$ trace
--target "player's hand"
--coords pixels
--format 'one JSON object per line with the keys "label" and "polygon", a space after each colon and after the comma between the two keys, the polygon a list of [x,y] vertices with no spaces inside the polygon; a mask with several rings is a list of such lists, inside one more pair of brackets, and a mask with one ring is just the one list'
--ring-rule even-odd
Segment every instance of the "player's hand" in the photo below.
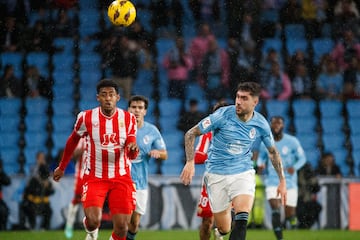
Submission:
{"label": "player's hand", "polygon": [[132,142],[130,142],[127,146],[128,150],[132,152],[138,152],[139,150],[139,149],[136,143]]}
{"label": "player's hand", "polygon": [[259,165],[257,167],[258,174],[262,174],[265,168],[265,165],[263,164]]}
{"label": "player's hand", "polygon": [[62,171],[58,166],[54,171],[53,176],[53,180],[57,182],[63,177],[64,173],[63,169]]}
{"label": "player's hand", "polygon": [[156,150],[152,150],[149,152],[149,156],[153,158],[158,159],[160,158],[160,151]]}
{"label": "player's hand", "polygon": [[286,204],[287,198],[286,181],[285,179],[281,179],[278,186],[277,191],[277,196],[280,196],[281,198],[281,202],[284,207]]}
{"label": "player's hand", "polygon": [[184,185],[188,185],[190,184],[195,173],[195,170],[194,161],[187,161],[184,167],[180,176],[180,178],[181,180]]}

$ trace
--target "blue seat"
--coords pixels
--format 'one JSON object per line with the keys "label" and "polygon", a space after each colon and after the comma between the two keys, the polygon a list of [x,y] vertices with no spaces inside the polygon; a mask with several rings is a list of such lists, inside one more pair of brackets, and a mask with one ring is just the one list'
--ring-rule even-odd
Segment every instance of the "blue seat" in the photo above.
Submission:
{"label": "blue seat", "polygon": [[166,117],[160,117],[159,120],[160,127],[161,131],[165,133],[166,132],[176,132],[178,130],[177,127],[178,118],[173,119],[175,118],[168,116]]}
{"label": "blue seat", "polygon": [[[92,102],[96,101],[97,91],[95,86],[90,85],[86,85],[86,83],[85,83],[80,86],[80,95],[81,101],[88,101]],[[97,101],[97,104],[92,106],[96,106],[99,105]]]}
{"label": "blue seat", "polygon": [[360,134],[351,134],[350,137],[350,141],[352,148],[353,151],[360,151]]}
{"label": "blue seat", "polygon": [[323,133],[328,134],[334,134],[334,135],[343,133],[344,125],[344,119],[340,116],[336,117],[338,118],[324,118],[320,119],[322,129]]}
{"label": "blue seat", "polygon": [[158,60],[157,60],[159,64],[162,64],[162,62],[166,54],[175,46],[175,42],[173,39],[165,38],[159,38],[156,42],[156,47],[158,55]]}
{"label": "blue seat", "polygon": [[69,37],[55,37],[53,41],[53,45],[58,48],[60,48],[63,50],[58,54],[65,55],[72,55],[75,44],[75,42],[73,38]]}
{"label": "blue seat", "polygon": [[273,49],[277,51],[275,52],[281,53],[283,48],[283,44],[281,39],[275,38],[265,38],[263,42],[262,49],[262,54],[265,55],[267,54],[270,49]]}
{"label": "blue seat", "polygon": [[182,107],[182,101],[179,99],[171,98],[164,98],[166,99],[161,99],[159,102],[160,113],[161,117],[167,117],[178,118],[179,115]]}
{"label": "blue seat", "polygon": [[320,160],[320,151],[316,148],[311,149],[313,150],[309,150],[305,151],[305,153],[307,161],[308,162],[310,163],[313,169],[317,168]]}
{"label": "blue seat", "polygon": [[22,104],[22,103],[20,98],[0,98],[0,116],[8,116],[19,115]]}
{"label": "blue seat", "polygon": [[59,72],[69,72],[73,71],[75,56],[70,54],[55,54],[54,53],[53,58],[54,71]]}
{"label": "blue seat", "polygon": [[338,100],[321,100],[319,103],[319,107],[320,113],[322,118],[327,117],[335,117],[342,116],[343,114],[343,102]]}
{"label": "blue seat", "polygon": [[59,116],[73,116],[74,118],[74,109],[75,105],[73,100],[71,99],[57,100],[55,99],[52,103],[52,105],[54,113],[54,117]]}
{"label": "blue seat", "polygon": [[94,70],[98,70],[101,69],[101,65],[102,61],[101,56],[97,53],[83,53],[79,55],[80,72],[81,71],[85,72],[89,71],[94,72]]}
{"label": "blue seat", "polygon": [[285,39],[305,39],[305,28],[303,24],[286,24],[284,27],[284,33]]}
{"label": "blue seat", "polygon": [[319,64],[321,59],[323,56],[324,55],[329,53],[333,50],[335,43],[333,42],[335,41],[330,38],[316,38],[318,39],[313,39],[311,42],[311,44],[314,54],[313,60],[315,64]]}
{"label": "blue seat", "polygon": [[268,117],[268,119],[269,119],[274,116],[281,116],[286,119],[288,118],[289,110],[289,102],[287,101],[271,100],[267,100],[265,104]]}
{"label": "blue seat", "polygon": [[40,75],[47,77],[49,76],[49,57],[48,53],[42,52],[29,52],[26,56],[26,61],[27,65],[33,65],[37,67],[39,71]]}
{"label": "blue seat", "polygon": [[303,118],[304,117],[312,117],[312,118],[316,117],[315,114],[316,106],[316,101],[312,99],[297,99],[292,102],[292,109],[294,113],[294,117],[296,118],[299,117]]}
{"label": "blue seat", "polygon": [[96,53],[96,47],[97,47],[101,44],[99,40],[95,40],[93,39],[91,40],[86,40],[80,41],[79,47],[81,55],[82,54]]}
{"label": "blue seat", "polygon": [[342,176],[347,177],[345,176],[349,176],[350,170],[350,168],[347,162],[348,152],[346,149],[338,149],[336,150],[332,150],[333,156],[334,154],[336,164],[339,166]]}
{"label": "blue seat", "polygon": [[344,149],[345,141],[345,135],[342,133],[338,133],[335,135],[331,133],[329,134],[324,134],[326,133],[322,134],[322,141],[324,145],[324,148],[326,152],[329,152],[340,149]]}
{"label": "blue seat", "polygon": [[351,135],[359,135],[360,133],[360,118],[352,118],[348,119],[349,128],[350,128]]}
{"label": "blue seat", "polygon": [[4,132],[0,131],[0,149],[5,148],[14,147],[18,146],[19,142],[20,136],[19,132]]}
{"label": "blue seat", "polygon": [[188,83],[186,87],[185,95],[186,99],[197,99],[199,102],[204,100],[205,98],[205,94],[204,89],[196,82],[192,82],[194,83]]}
{"label": "blue seat", "polygon": [[184,153],[183,151],[173,150],[168,150],[168,159],[164,161],[162,165],[162,169],[163,175],[172,176],[179,176],[179,175],[181,172],[184,165]]}
{"label": "blue seat", "polygon": [[52,121],[54,129],[54,133],[61,132],[66,132],[71,133],[71,132],[74,127],[75,122],[75,118],[72,116],[53,116]]}
{"label": "blue seat", "polygon": [[3,161],[3,167],[5,172],[9,175],[15,174],[18,173],[19,169],[18,159],[19,157],[19,148],[17,147],[10,147],[8,148],[1,148],[0,151],[0,155]]}
{"label": "blue seat", "polygon": [[359,118],[360,120],[360,100],[348,100],[345,104],[347,112],[348,117],[351,118]]}
{"label": "blue seat", "polygon": [[354,151],[353,149],[352,153],[352,157],[354,162],[354,173],[356,177],[360,177],[360,150],[356,150]]}
{"label": "blue seat", "polygon": [[318,144],[318,137],[316,134],[312,133],[297,133],[296,136],[298,139],[301,145],[305,151],[306,153],[309,149],[310,150],[317,148]]}
{"label": "blue seat", "polygon": [[303,39],[287,39],[285,43],[286,45],[286,49],[289,56],[292,56],[299,50],[305,53],[308,51],[308,44],[307,40]]}
{"label": "blue seat", "polygon": [[195,164],[195,176],[203,176],[205,172],[205,165],[203,164]]}
{"label": "blue seat", "polygon": [[95,99],[95,94],[94,97],[91,99],[81,99],[79,103],[80,112],[81,111],[91,109],[96,107],[99,106],[99,102]]}
{"label": "blue seat", "polygon": [[52,134],[52,138],[54,145],[53,144],[53,148],[52,152],[54,156],[55,155],[57,154],[59,150],[64,148],[67,140],[71,132],[71,131],[69,132],[57,132]]}
{"label": "blue seat", "polygon": [[294,118],[293,121],[296,133],[299,134],[314,134],[316,133],[317,125],[317,121],[316,117],[296,117],[298,118]]}
{"label": "blue seat", "polygon": [[41,115],[45,116],[47,112],[49,104],[47,99],[42,97],[39,97],[35,98],[27,98],[25,102],[26,112],[27,110],[27,115]]}
{"label": "blue seat", "polygon": [[184,136],[183,132],[179,131],[180,130],[176,130],[174,131],[169,132],[165,131],[161,131],[163,132],[162,135],[167,148],[167,150],[183,150]]}
{"label": "blue seat", "polygon": [[54,84],[54,88],[58,86],[71,85],[73,84],[74,77],[74,73],[73,72],[55,71],[53,73]]}
{"label": "blue seat", "polygon": [[2,66],[3,67],[8,64],[12,65],[14,68],[14,73],[16,77],[21,78],[23,74],[23,54],[19,52],[4,52],[0,54],[1,59],[0,60],[1,61],[0,63]]}
{"label": "blue seat", "polygon": [[38,132],[26,131],[24,135],[26,143],[26,148],[34,148],[43,149],[46,145],[47,139],[48,137],[46,131]]}
{"label": "blue seat", "polygon": [[44,134],[46,134],[47,128],[48,118],[43,116],[44,115],[29,115],[25,117],[26,131],[29,132],[41,132]]}
{"label": "blue seat", "polygon": [[68,84],[64,85],[58,85],[53,87],[53,96],[54,100],[61,101],[65,101],[74,103],[74,85],[72,84]]}
{"label": "blue seat", "polygon": [[15,115],[9,116],[5,115],[7,116],[1,116],[0,119],[0,131],[4,133],[17,133],[19,130],[20,119],[20,115]]}
{"label": "blue seat", "polygon": [[260,13],[260,22],[264,23],[266,22],[270,22],[275,23],[279,21],[279,11],[275,9],[263,9]]}

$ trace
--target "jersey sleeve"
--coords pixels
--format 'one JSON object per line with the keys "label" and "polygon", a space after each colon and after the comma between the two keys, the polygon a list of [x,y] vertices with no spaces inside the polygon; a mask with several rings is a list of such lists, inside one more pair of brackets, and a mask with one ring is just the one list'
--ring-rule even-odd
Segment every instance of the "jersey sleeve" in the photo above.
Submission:
{"label": "jersey sleeve", "polygon": [[297,138],[294,137],[295,152],[296,160],[297,160],[294,166],[294,169],[297,170],[298,170],[304,166],[307,160],[306,159],[305,153],[300,143]]}

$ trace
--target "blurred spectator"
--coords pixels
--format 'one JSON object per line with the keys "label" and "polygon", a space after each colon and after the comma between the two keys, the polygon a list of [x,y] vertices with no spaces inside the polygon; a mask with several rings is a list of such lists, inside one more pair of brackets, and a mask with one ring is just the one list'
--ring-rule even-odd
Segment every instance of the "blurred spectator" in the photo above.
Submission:
{"label": "blurred spectator", "polygon": [[201,16],[200,12],[201,6],[201,0],[189,0],[189,6],[192,13],[193,17],[197,24],[195,25],[199,25],[199,24],[201,20]]}
{"label": "blurred spectator", "polygon": [[298,63],[295,67],[295,73],[293,77],[291,78],[292,92],[292,97],[295,98],[311,98],[312,96],[312,89],[313,91],[312,81],[308,73],[308,69],[304,63]]}
{"label": "blurred spectator", "polygon": [[302,15],[301,17],[302,11],[301,6],[299,2],[296,0],[290,0],[286,2],[279,11],[279,14],[280,22],[283,27],[287,24],[297,24],[302,23]]}
{"label": "blurred spectator", "polygon": [[25,37],[26,38],[25,43],[25,50],[29,52],[34,51],[39,51],[48,52],[51,48],[51,44],[52,40],[50,36],[45,27],[45,25],[43,21],[39,20],[37,21],[36,21],[33,27],[28,29],[28,31]]}
{"label": "blurred spectator", "polygon": [[167,1],[163,0],[153,0],[155,1],[151,1],[149,5],[149,9],[151,12],[151,17],[152,15],[151,22],[152,30],[155,31],[157,31],[159,29],[168,27],[169,23],[169,19],[168,12],[169,7],[167,3]]}
{"label": "blurred spectator", "polygon": [[273,62],[271,66],[271,70],[261,79],[261,83],[263,88],[261,93],[261,97],[264,99],[287,100],[292,96],[292,91],[291,82],[287,74],[281,70],[280,71],[280,66],[278,62]]}
{"label": "blurred spectator", "polygon": [[204,116],[205,118],[205,113],[201,112],[199,109],[198,100],[194,99],[190,99],[189,104],[189,108],[188,110],[181,114],[180,118],[177,124],[177,128],[185,133],[187,131],[193,126],[199,122]]}
{"label": "blurred spectator", "polygon": [[61,9],[58,11],[57,18],[54,23],[54,37],[73,37],[75,33],[75,24],[74,19],[70,17],[68,11],[64,9]]}
{"label": "blurred spectator", "polygon": [[208,50],[202,59],[200,77],[200,85],[204,88],[209,105],[210,106],[213,100],[218,100],[228,97],[230,67],[229,57],[227,53],[223,48],[219,46],[217,41],[214,37],[208,41]]}
{"label": "blurred spectator", "polygon": [[342,34],[342,39],[338,41],[331,53],[331,57],[336,61],[336,65],[339,66],[339,67],[341,71],[345,71],[347,69],[348,65],[351,60],[353,56],[360,58],[360,44],[355,35],[353,31],[349,28],[340,28],[343,29]]}
{"label": "blurred spectator", "polygon": [[184,14],[184,9],[180,0],[172,0],[170,4],[169,20],[170,20],[175,27],[176,36],[182,36],[182,30]]}
{"label": "blurred spectator", "polygon": [[21,97],[22,95],[21,90],[22,92],[22,88],[20,80],[14,74],[14,66],[9,64],[4,67],[4,71],[2,77],[1,75],[0,84],[0,97],[10,97],[8,98],[15,97]]}
{"label": "blurred spectator", "polygon": [[322,69],[317,77],[316,82],[316,92],[317,92],[316,96],[321,99],[341,99],[342,95],[343,87],[343,75],[339,70],[337,66],[335,61],[330,58],[326,60],[324,68]]}
{"label": "blurred spectator", "polygon": [[211,26],[212,26],[220,20],[220,1],[218,0],[200,0],[200,18],[201,22],[206,23],[207,23]]}
{"label": "blurred spectator", "polygon": [[6,6],[7,16],[16,16],[16,18],[17,24],[18,24],[22,27],[26,27],[28,23],[29,17],[31,13],[31,9],[30,0],[3,0],[6,2]]}
{"label": "blurred spectator", "polygon": [[358,22],[360,16],[359,14],[359,10],[356,2],[352,0],[337,0],[337,2],[334,9],[334,26],[336,37],[339,37],[340,31],[345,28],[352,28],[353,30],[357,30]]}
{"label": "blurred spectator", "polygon": [[116,81],[118,85],[123,91],[121,95],[124,99],[129,99],[132,93],[132,88],[134,79],[136,79],[138,71],[139,65],[139,61],[137,53],[137,44],[131,44],[127,36],[122,35],[114,39],[112,47],[112,49],[110,45],[105,53],[106,55],[105,65],[111,69],[112,73],[112,78]]}
{"label": "blurred spectator", "polygon": [[316,3],[318,1],[310,0],[303,0],[301,1],[302,11],[302,15],[303,23],[305,27],[306,37],[308,39],[312,39],[316,37],[319,37],[321,32],[321,25],[318,19],[317,12],[318,14],[318,7]]}
{"label": "blurred spectator", "polygon": [[148,42],[149,44],[153,45],[153,37],[144,27],[141,23],[140,21],[136,20],[126,29],[127,31],[127,33],[126,33],[130,41],[134,41],[137,43],[138,43],[144,40]]}
{"label": "blurred spectator", "polygon": [[243,46],[247,45],[246,46],[246,48],[252,48],[252,49],[257,46],[256,45],[258,40],[258,31],[259,27],[256,23],[253,18],[249,13],[245,13],[243,16],[243,20],[241,25],[240,36],[240,44]]}
{"label": "blurred spectator", "polygon": [[336,164],[334,155],[332,153],[328,152],[327,152],[323,154],[316,170],[317,175],[322,176],[332,176],[337,178],[341,178],[342,177],[340,169],[338,165]]}
{"label": "blurred spectator", "polygon": [[25,72],[23,83],[24,83],[24,92],[26,96],[31,97],[38,97],[40,96],[48,98],[52,98],[52,92],[51,85],[50,81],[40,74],[38,68],[35,66],[28,66]]}
{"label": "blurred spectator", "polygon": [[[38,174],[39,170],[40,167],[44,165],[47,166],[47,161],[45,152],[41,151],[38,151],[35,156],[35,163],[30,169],[30,176],[36,176]],[[30,161],[30,159],[27,160]]]}
{"label": "blurred spectator", "polygon": [[273,63],[277,63],[280,65],[280,69],[284,69],[283,66],[283,62],[280,53],[275,50],[276,49],[271,48],[269,49],[268,49],[267,53],[263,55],[260,64],[261,72],[261,76],[265,76],[268,75],[271,70]]}
{"label": "blurred spectator", "polygon": [[297,226],[301,229],[308,229],[312,227],[314,223],[318,221],[320,212],[322,207],[317,200],[317,194],[320,190],[320,186],[317,178],[316,173],[313,169],[310,163],[306,163],[298,172],[298,196],[297,217],[299,222]]}
{"label": "blurred spectator", "polygon": [[286,58],[287,66],[287,73],[288,73],[290,78],[293,78],[295,74],[297,65],[300,64],[302,64],[306,66],[306,67],[309,71],[309,75],[313,75],[312,69],[314,69],[312,64],[312,60],[308,57],[308,53],[303,51],[303,50],[298,49],[294,54],[287,59]]}
{"label": "blurred spectator", "polygon": [[42,218],[40,229],[46,230],[50,230],[51,217],[53,212],[50,203],[50,196],[55,192],[51,182],[49,178],[49,170],[46,165],[41,165],[38,170],[38,173],[30,178],[24,190],[23,199],[20,205],[19,213],[20,229],[26,229],[30,228],[32,230],[36,230],[36,217],[39,216]]}
{"label": "blurred spectator", "polygon": [[0,29],[0,37],[1,51],[8,52],[6,51],[12,52],[16,51],[20,49],[19,44],[20,46],[20,30],[17,25],[17,22],[15,17],[7,17],[5,21],[5,26]]}
{"label": "blurred spectator", "polygon": [[11,184],[11,180],[9,176],[6,173],[3,168],[3,161],[4,160],[0,159],[0,231],[5,230],[7,229],[7,225],[9,213],[9,209],[5,201],[3,200],[2,189],[3,186],[8,186]]}
{"label": "blurred spectator", "polygon": [[165,57],[163,61],[163,65],[167,71],[167,75],[169,82],[168,96],[171,98],[177,98],[181,99],[185,102],[185,89],[189,79],[189,73],[193,66],[193,62],[191,57],[185,50],[185,40],[181,37],[176,37],[176,46],[170,50],[170,51]]}
{"label": "blurred spectator", "polygon": [[344,85],[343,92],[344,100],[351,99],[360,99],[360,61],[357,57],[353,57],[351,63],[350,61],[348,69],[344,72]]}
{"label": "blurred spectator", "polygon": [[194,68],[191,74],[191,79],[192,81],[196,81],[198,79],[201,68],[202,60],[204,56],[207,52],[208,50],[209,44],[208,44],[210,40],[215,38],[215,35],[213,34],[209,24],[204,23],[200,25],[199,25],[197,34],[195,37],[191,39],[189,49],[189,53],[191,56],[194,64]]}

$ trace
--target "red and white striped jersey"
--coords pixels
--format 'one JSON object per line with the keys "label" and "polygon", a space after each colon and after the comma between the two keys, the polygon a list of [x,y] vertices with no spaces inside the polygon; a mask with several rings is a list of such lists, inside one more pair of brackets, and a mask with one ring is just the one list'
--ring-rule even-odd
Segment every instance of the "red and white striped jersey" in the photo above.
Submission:
{"label": "red and white striped jersey", "polygon": [[203,164],[207,159],[207,154],[211,139],[212,139],[212,132],[208,132],[208,133],[201,135],[199,138],[198,144],[196,145],[195,152],[194,160],[196,164]]}
{"label": "red and white striped jersey", "polygon": [[117,108],[116,112],[110,118],[101,113],[100,107],[88,110],[79,113],[75,124],[74,130],[77,134],[85,139],[85,150],[83,154],[84,174],[88,178],[114,179],[125,175],[130,177],[130,168],[131,164],[125,146],[131,142],[136,142],[136,134],[137,130],[136,119],[134,115],[124,110]]}

